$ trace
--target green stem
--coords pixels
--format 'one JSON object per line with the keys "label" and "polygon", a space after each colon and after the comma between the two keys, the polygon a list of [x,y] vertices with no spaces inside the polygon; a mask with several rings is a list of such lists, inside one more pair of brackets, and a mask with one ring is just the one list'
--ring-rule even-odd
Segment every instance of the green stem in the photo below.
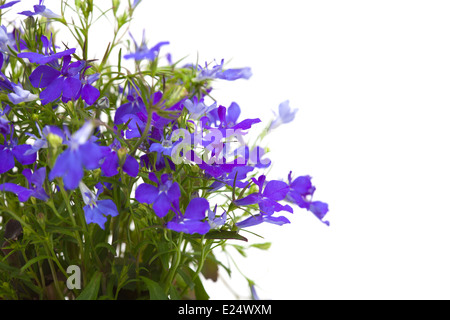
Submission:
{"label": "green stem", "polygon": [[166,295],[168,295],[171,285],[174,279],[180,263],[181,259],[181,247],[183,240],[183,235],[182,231],[179,235],[178,242],[176,249],[175,255],[173,257],[172,265],[169,273],[166,279],[166,281],[164,291]]}

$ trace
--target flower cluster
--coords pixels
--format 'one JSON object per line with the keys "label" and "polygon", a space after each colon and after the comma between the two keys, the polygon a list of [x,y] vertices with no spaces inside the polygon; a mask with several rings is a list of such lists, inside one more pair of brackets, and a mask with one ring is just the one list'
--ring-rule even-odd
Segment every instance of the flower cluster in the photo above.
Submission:
{"label": "flower cluster", "polygon": [[[0,190],[6,207],[14,208],[14,193],[21,205],[46,214],[47,227],[39,220],[44,231],[59,230],[62,242],[70,231],[77,235],[70,239],[80,245],[85,241],[96,249],[86,249],[80,254],[98,264],[102,247],[114,253],[113,246],[128,241],[139,244],[134,251],[127,251],[138,265],[153,255],[162,258],[156,269],[167,270],[158,280],[157,292],[160,288],[165,295],[182,295],[184,290],[171,291],[172,282],[187,277],[190,269],[181,269],[179,279],[171,271],[180,260],[181,241],[190,241],[194,248],[199,247],[198,239],[209,239],[208,247],[227,239],[241,239],[240,230],[262,223],[281,225],[289,223],[288,214],[294,214],[293,204],[309,211],[322,221],[329,210],[327,204],[312,199],[315,189],[309,176],[292,177],[291,171],[284,181],[268,179],[266,171],[271,165],[263,145],[248,145],[244,138],[248,132],[257,130],[261,122],[259,118],[241,119],[241,106],[234,102],[228,108],[211,99],[212,81],[243,81],[253,76],[250,68],[226,69],[222,59],[220,64],[200,66],[189,64],[180,67],[169,59],[165,66],[159,54],[170,42],[163,41],[148,47],[144,32],[140,46],[132,38],[135,47],[122,57],[140,66],[135,72],[93,61],[86,59],[86,46],[59,48],[50,27],[53,18],[68,27],[63,15],[54,14],[41,0],[30,10],[17,13],[27,19],[27,30],[16,28],[9,32],[4,25],[0,31],[1,64],[0,89],[5,97],[1,101],[0,128]],[[280,125],[293,120],[297,109],[291,110],[286,100],[279,105],[279,114],[264,130],[269,132]],[[89,15],[92,1],[75,2],[81,13]],[[151,238],[168,239],[175,249],[160,244]],[[68,253],[57,253],[68,264],[74,256]],[[0,6],[0,10],[13,7],[18,1],[11,1]],[[166,253],[177,253],[169,267]],[[76,30],[79,45],[83,43],[81,28]],[[140,2],[135,0],[128,11],[133,11]],[[148,252],[144,250],[147,246],[155,248]],[[201,251],[204,259],[205,249],[195,249]],[[149,293],[156,289],[150,285]],[[85,221],[80,222],[80,212]]]}

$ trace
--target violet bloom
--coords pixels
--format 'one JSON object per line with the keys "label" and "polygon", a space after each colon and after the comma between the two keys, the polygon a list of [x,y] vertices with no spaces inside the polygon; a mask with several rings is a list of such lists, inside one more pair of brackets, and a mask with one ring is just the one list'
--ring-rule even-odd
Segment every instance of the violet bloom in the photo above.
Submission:
{"label": "violet bloom", "polygon": [[251,68],[247,67],[243,68],[230,69],[224,70],[223,69],[224,60],[222,59],[220,64],[217,64],[210,69],[208,69],[208,65],[206,63],[204,68],[197,66],[200,71],[195,80],[199,81],[211,79],[221,79],[225,80],[232,81],[239,79],[249,79],[252,75]]}
{"label": "violet bloom", "polygon": [[28,150],[30,150],[32,146],[25,144],[18,145],[18,139],[13,137],[14,129],[11,124],[11,132],[9,135],[9,139],[4,138],[4,145],[0,145],[0,174],[4,173],[14,168],[15,164],[14,158],[22,165],[28,165],[33,163],[36,161],[37,157],[35,153],[31,154],[26,154]]}
{"label": "violet bloom", "polygon": [[[56,69],[47,65],[42,65],[36,68],[31,74],[29,78],[32,85],[37,88],[46,88],[40,93],[41,103],[44,105],[52,102],[62,97],[67,100],[74,100],[79,96],[82,86],[82,82],[77,76],[79,73],[85,66],[84,62],[78,61],[70,64],[71,56],[66,54],[63,58],[63,62],[61,70]],[[81,92],[83,100],[84,99],[88,98]]]}
{"label": "violet bloom", "polygon": [[242,206],[258,204],[260,209],[260,214],[256,215],[236,224],[239,228],[256,225],[265,222],[281,225],[290,222],[286,217],[273,217],[274,212],[287,211],[293,214],[293,209],[288,205],[282,205],[278,202],[285,199],[290,187],[284,182],[275,180],[270,181],[264,186],[266,178],[263,174],[258,179],[252,178],[252,180],[259,188],[259,193],[253,193],[241,199],[234,201],[234,205]]}
{"label": "violet bloom", "polygon": [[328,204],[320,201],[312,201],[311,199],[316,189],[312,184],[310,176],[300,176],[293,180],[291,176],[292,172],[290,172],[288,177],[288,181],[289,191],[286,196],[286,200],[296,204],[301,208],[306,209],[311,212],[321,221],[325,224],[329,226],[329,221],[323,220],[328,211]]}
{"label": "violet bloom", "polygon": [[189,111],[189,118],[192,119],[197,120],[211,111],[217,108],[217,104],[215,102],[211,105],[210,106],[206,106],[203,100],[198,101],[197,97],[193,97],[193,99],[192,100],[186,99],[183,103],[184,107]]}
{"label": "violet bloom", "polygon": [[[118,153],[121,148],[120,142],[116,139],[110,146],[101,146],[102,155],[102,159],[100,162],[102,171],[104,175],[108,177],[113,176],[119,173],[118,168],[120,166]],[[122,170],[130,176],[135,177],[139,174],[139,164],[137,160],[133,157],[127,154],[123,163]]]}
{"label": "violet bloom", "polygon": [[289,105],[289,100],[286,100],[279,105],[279,110],[278,115],[275,120],[273,120],[270,126],[270,129],[274,129],[283,124],[289,123],[289,122],[293,121],[298,110],[298,108],[294,109],[291,109]]}
{"label": "violet bloom", "polygon": [[127,115],[136,115],[140,112],[146,112],[146,107],[142,99],[139,91],[133,86],[129,84],[127,98],[128,102],[120,106],[116,111],[114,118],[114,124],[119,124],[129,121]]}
{"label": "violet bloom", "polygon": [[145,42],[145,31],[144,29],[143,33],[141,45],[138,45],[137,43],[131,34],[130,32],[130,35],[135,45],[136,51],[133,53],[128,54],[124,55],[124,59],[134,59],[138,61],[140,60],[147,59],[151,61],[155,60],[157,57],[162,46],[170,44],[170,42],[164,41],[165,42],[160,42],[154,46],[150,48],[148,48],[146,43]]}
{"label": "violet bloom", "polygon": [[193,234],[195,233],[202,234],[206,234],[210,230],[210,226],[208,221],[204,221],[206,212],[209,208],[209,202],[204,198],[195,198],[190,201],[183,215],[181,212],[177,212],[177,214],[172,220],[167,223],[167,228],[177,232],[181,232],[189,234]]}
{"label": "violet bloom", "polygon": [[89,139],[94,128],[94,124],[89,121],[84,124],[80,129],[71,136],[67,133],[68,137],[65,144],[69,145],[67,149],[59,155],[49,175],[49,180],[53,180],[57,177],[62,177],[66,188],[72,190],[77,188],[79,183],[82,179],[84,174],[83,168],[90,170],[97,169],[100,165],[99,163],[102,157],[101,150],[99,146]]}
{"label": "violet bloom", "polygon": [[27,168],[22,171],[22,173],[27,179],[30,187],[28,188],[12,183],[6,183],[0,184],[0,191],[5,191],[15,193],[18,197],[19,201],[23,202],[27,201],[31,197],[33,197],[45,201],[47,201],[49,198],[45,190],[42,186],[45,180],[46,176],[46,168],[42,167],[34,172]]}
{"label": "violet bloom", "polygon": [[217,204],[214,209],[215,210],[210,210],[208,207],[208,221],[210,228],[210,229],[214,229],[219,228],[225,224],[227,219],[227,214],[225,210],[220,217],[216,217]]}
{"label": "violet bloom", "polygon": [[[252,119],[246,119],[240,122],[236,123],[237,119],[236,115],[229,116],[227,121],[227,108],[223,106],[219,106],[217,109],[217,119],[214,124],[221,133],[223,137],[228,137],[230,132],[233,132],[233,134],[244,135],[243,130],[247,130],[251,128],[255,124],[256,124],[262,121],[258,118]],[[204,127],[208,129],[214,129],[210,126],[204,123]],[[230,119],[234,119],[231,122]],[[236,112],[235,110],[231,112]]]}
{"label": "violet bloom", "polygon": [[16,105],[23,102],[30,102],[39,99],[39,95],[33,94],[29,91],[28,90],[24,90],[21,84],[20,83],[18,84],[13,84],[13,88],[14,92],[12,93],[8,93],[8,97],[11,102]]}
{"label": "violet bloom", "polygon": [[49,9],[45,8],[47,7],[43,5],[44,0],[40,0],[39,3],[39,5],[35,5],[33,6],[34,10],[34,12],[30,11],[24,11],[17,13],[19,14],[27,16],[27,17],[36,15],[40,15],[47,18],[61,18],[61,16],[53,12]]}
{"label": "violet bloom", "polygon": [[138,186],[135,192],[135,198],[141,203],[152,204],[152,207],[156,215],[161,218],[167,215],[173,204],[178,207],[178,202],[181,195],[180,189],[178,183],[171,180],[169,174],[162,174],[159,181],[154,172],[150,172],[148,176],[149,180],[155,183],[156,185],[144,183]]}
{"label": "violet bloom", "polygon": [[80,191],[82,195],[83,200],[86,205],[83,208],[85,214],[86,224],[95,223],[101,227],[104,231],[105,227],[104,225],[107,220],[106,216],[110,216],[114,217],[119,214],[116,204],[112,200],[108,199],[102,200],[98,200],[98,195],[96,196],[84,183],[80,181],[79,186]]}

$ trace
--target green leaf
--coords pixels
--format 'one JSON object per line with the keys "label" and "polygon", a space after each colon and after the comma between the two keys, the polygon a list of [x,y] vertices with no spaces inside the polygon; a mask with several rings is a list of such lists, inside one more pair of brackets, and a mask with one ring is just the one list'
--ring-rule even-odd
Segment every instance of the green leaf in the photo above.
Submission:
{"label": "green leaf", "polygon": [[150,300],[166,300],[168,299],[161,286],[156,282],[148,278],[140,276],[140,280],[141,278],[146,285],[149,291],[150,296]]}
{"label": "green leaf", "polygon": [[77,300],[94,300],[97,298],[101,280],[102,276],[101,272],[97,271],[92,277],[90,281],[80,294],[76,299]]}
{"label": "green leaf", "polygon": [[209,232],[205,235],[204,236],[205,239],[230,239],[239,240],[247,242],[249,240],[248,239],[239,234],[235,231],[213,231]]}
{"label": "green leaf", "polygon": [[249,247],[259,248],[257,249],[263,250],[267,250],[271,247],[271,243],[269,242],[265,242],[267,243],[253,244]]}
{"label": "green leaf", "polygon": [[50,259],[56,262],[58,262],[57,260],[50,256],[44,255],[42,256],[38,256],[34,258],[29,260],[25,265],[21,267],[21,272],[23,272],[29,267],[33,264],[41,260],[48,259]]}

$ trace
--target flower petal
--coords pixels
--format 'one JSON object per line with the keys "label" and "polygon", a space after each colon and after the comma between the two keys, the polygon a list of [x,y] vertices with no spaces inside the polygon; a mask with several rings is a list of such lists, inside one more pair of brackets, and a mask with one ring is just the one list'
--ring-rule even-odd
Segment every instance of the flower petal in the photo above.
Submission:
{"label": "flower petal", "polygon": [[113,200],[108,199],[104,199],[106,200],[101,200],[97,201],[97,206],[100,212],[104,215],[109,215],[113,217],[117,216],[119,213],[116,205]]}
{"label": "flower petal", "polygon": [[[41,65],[36,68],[31,74],[29,78],[30,81],[32,85],[36,88],[45,88],[47,87],[62,74],[57,70],[49,66],[45,65]],[[20,57],[21,54],[17,55]],[[30,54],[32,53],[27,53]]]}
{"label": "flower petal", "polygon": [[28,165],[33,163],[36,161],[37,157],[36,153],[26,154],[28,150],[32,150],[32,146],[30,145],[22,144],[24,145],[19,145],[15,146],[12,150],[12,152],[17,161],[23,165]]}
{"label": "flower petal", "polygon": [[161,218],[167,215],[167,214],[171,207],[170,201],[167,195],[164,192],[159,194],[153,204],[153,211],[154,209],[156,215]]}
{"label": "flower petal", "polygon": [[138,175],[139,171],[139,164],[137,160],[133,157],[129,155],[128,154],[122,168],[124,172],[128,174],[130,176],[135,177]]}
{"label": "flower petal", "polygon": [[154,202],[159,193],[159,192],[158,188],[154,186],[149,184],[143,183],[138,186],[135,192],[135,198],[141,203],[145,203],[150,204]]}
{"label": "flower petal", "polygon": [[190,201],[185,211],[184,217],[189,219],[196,220],[201,220],[205,218],[205,213],[209,208],[209,202],[204,198],[195,198]]}

